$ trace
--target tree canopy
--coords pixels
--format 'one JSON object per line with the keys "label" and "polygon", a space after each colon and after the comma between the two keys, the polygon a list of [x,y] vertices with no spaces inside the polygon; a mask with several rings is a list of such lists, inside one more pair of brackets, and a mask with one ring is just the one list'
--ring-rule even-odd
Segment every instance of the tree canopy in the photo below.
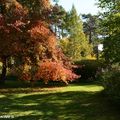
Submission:
{"label": "tree canopy", "polygon": [[113,0],[106,1],[104,0],[99,0],[98,5],[100,6],[98,7],[104,8],[102,9],[106,12],[102,13],[102,19],[103,19],[101,24],[104,30],[103,34],[104,40],[104,56],[107,62],[110,63],[120,63],[120,48],[119,50],[120,42],[119,38],[120,36],[120,28],[119,30],[120,24],[120,9],[119,4],[120,6],[120,1],[118,0],[113,1]]}
{"label": "tree canopy", "polygon": [[[13,57],[15,64],[14,70],[16,71],[16,75],[19,76],[20,79],[30,81],[34,81],[38,78],[44,81],[46,80],[46,76],[48,81],[51,80],[63,81],[66,82],[78,77],[78,76],[73,73],[72,72],[71,65],[67,57],[65,56],[57,45],[56,37],[54,33],[50,28],[50,24],[51,24],[50,18],[53,8],[50,4],[49,0],[37,0],[31,1],[33,0],[26,1],[20,0],[18,1],[14,0],[8,1],[10,0],[6,0],[4,1],[0,1],[0,2],[2,9],[0,16],[0,43],[1,41],[0,48],[0,58],[2,59],[3,65],[3,69],[2,76],[1,80],[4,81],[5,79],[7,64],[6,65],[7,60],[9,57]],[[54,71],[55,71],[54,65],[62,67],[61,71],[54,74],[47,74],[50,72]],[[43,74],[41,73],[41,69],[39,69],[42,63],[43,63],[43,65],[42,70]],[[47,64],[54,68],[53,69],[49,67],[46,66]],[[50,79],[54,77],[57,79]],[[66,74],[62,74],[66,71]],[[65,76],[63,77],[58,77],[60,76]],[[49,72],[45,72],[47,71],[45,70],[49,71]],[[46,65],[44,63],[45,61]]]}
{"label": "tree canopy", "polygon": [[[68,41],[65,42],[69,45],[63,46],[62,46],[64,51],[66,51],[66,55],[70,57],[70,58],[75,60],[76,59],[81,59],[81,57],[83,57],[91,53],[92,49],[91,51],[91,47],[87,38],[84,33],[83,29],[83,25],[82,21],[80,17],[77,13],[75,6],[73,4],[71,11],[66,14],[65,23],[65,32],[67,33],[68,37],[67,36]],[[62,43],[61,44],[63,45],[65,40],[64,40],[60,42]]]}

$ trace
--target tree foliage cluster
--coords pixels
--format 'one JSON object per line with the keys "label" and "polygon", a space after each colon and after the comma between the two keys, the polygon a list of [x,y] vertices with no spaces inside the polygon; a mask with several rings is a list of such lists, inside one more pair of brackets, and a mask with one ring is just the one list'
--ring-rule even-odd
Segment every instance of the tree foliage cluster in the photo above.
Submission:
{"label": "tree foliage cluster", "polygon": [[[53,22],[50,18],[52,14],[53,10],[53,8],[50,4],[49,0],[31,0],[27,1],[21,0],[15,1],[17,0],[1,0],[0,3],[0,55],[1,61],[3,64],[1,79],[1,83],[5,81],[7,67],[7,61],[12,57],[15,63],[14,64],[13,70],[19,78],[24,79],[22,80],[32,81],[34,82],[37,78],[41,79],[47,83],[46,81],[52,80],[63,81],[66,83],[70,80],[72,80],[68,78],[70,78],[74,79],[79,77],[73,73],[72,70],[72,66],[70,62],[67,57],[63,54],[61,50],[57,45],[56,37],[54,33],[51,29],[50,26]],[[56,65],[56,70],[55,68]]]}
{"label": "tree foliage cluster", "polygon": [[99,1],[98,3],[99,7],[100,7],[105,11],[102,13],[101,14],[102,21],[101,26],[102,26],[104,30],[102,34],[104,42],[104,50],[103,52],[105,60],[107,64],[107,69],[103,71],[102,78],[102,84],[103,84],[105,89],[105,93],[109,96],[110,99],[118,103],[119,103],[120,97],[120,28],[120,1],[118,0],[97,0]]}
{"label": "tree foliage cluster", "polygon": [[113,0],[115,1],[111,0],[107,1],[103,0],[99,0],[98,4],[99,6],[99,7],[103,8],[104,12],[103,11],[101,18],[102,16],[102,22],[101,24],[104,30],[103,34],[104,38],[104,56],[107,62],[111,64],[116,63],[120,63],[120,48],[119,50],[120,42],[120,28],[119,30],[120,24],[120,1],[118,0]]}
{"label": "tree foliage cluster", "polygon": [[90,54],[91,54],[92,50],[92,46],[90,45],[88,40],[85,34],[84,33],[83,29],[83,25],[82,21],[80,17],[77,13],[76,9],[75,8],[73,4],[71,11],[70,9],[70,11],[66,13],[66,15],[64,19],[64,23],[63,25],[64,27],[63,32],[66,33],[66,37],[61,40],[60,41],[60,45],[62,48],[65,54],[70,58],[74,60],[81,59],[81,58],[86,56]]}
{"label": "tree foliage cluster", "polygon": [[120,97],[120,86],[119,88],[120,84],[120,71],[118,70],[110,70],[112,71],[107,71],[102,74],[102,83],[105,89],[105,91],[107,94],[111,99],[111,100],[115,100],[114,101],[119,103]]}

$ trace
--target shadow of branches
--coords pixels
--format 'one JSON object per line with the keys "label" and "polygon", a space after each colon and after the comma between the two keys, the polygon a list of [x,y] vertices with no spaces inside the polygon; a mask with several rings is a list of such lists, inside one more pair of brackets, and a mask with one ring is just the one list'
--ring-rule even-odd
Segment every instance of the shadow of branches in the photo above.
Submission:
{"label": "shadow of branches", "polygon": [[7,114],[11,113],[16,117],[13,119],[20,120],[108,120],[118,120],[120,117],[120,116],[116,107],[109,102],[101,93],[97,92],[90,92],[72,91],[68,91],[70,92],[65,92],[49,93],[45,94],[47,93],[36,94],[36,93],[29,95],[31,94],[28,94],[21,96],[13,94],[5,94],[4,97],[0,98],[0,104],[1,102],[0,109],[0,114],[2,113]]}

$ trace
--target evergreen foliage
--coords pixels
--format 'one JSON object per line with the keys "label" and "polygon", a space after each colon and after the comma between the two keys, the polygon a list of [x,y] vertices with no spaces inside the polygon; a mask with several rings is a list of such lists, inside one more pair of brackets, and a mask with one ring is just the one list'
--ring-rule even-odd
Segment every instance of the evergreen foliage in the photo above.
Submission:
{"label": "evergreen foliage", "polygon": [[68,36],[67,35],[67,40],[65,45],[63,46],[64,41],[65,43],[65,39],[60,41],[60,42],[62,46],[64,52],[65,50],[65,54],[69,57],[74,60],[79,59],[80,59],[91,53],[91,46],[88,41],[83,31],[83,25],[82,21],[80,17],[77,13],[76,9],[75,8],[73,4],[71,11],[67,13],[65,21],[65,29]]}

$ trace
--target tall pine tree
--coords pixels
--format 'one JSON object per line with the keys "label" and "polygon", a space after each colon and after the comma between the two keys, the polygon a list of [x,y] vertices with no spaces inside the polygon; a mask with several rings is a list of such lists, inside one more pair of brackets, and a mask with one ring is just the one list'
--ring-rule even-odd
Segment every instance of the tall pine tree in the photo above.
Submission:
{"label": "tall pine tree", "polygon": [[66,46],[68,47],[67,50],[68,50],[67,55],[68,56],[72,59],[81,59],[81,57],[85,57],[87,55],[91,52],[91,48],[89,43],[83,31],[83,24],[81,19],[79,15],[78,15],[74,5],[73,4],[71,11],[67,13],[69,14],[66,15],[65,24],[65,28],[68,35],[68,42],[69,40],[68,44],[70,44]]}

